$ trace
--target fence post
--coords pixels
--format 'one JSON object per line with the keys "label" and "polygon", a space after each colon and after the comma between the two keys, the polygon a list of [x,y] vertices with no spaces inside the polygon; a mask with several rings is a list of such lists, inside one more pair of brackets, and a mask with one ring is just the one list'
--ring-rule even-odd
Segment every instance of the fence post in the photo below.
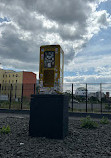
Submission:
{"label": "fence post", "polygon": [[12,97],[12,85],[11,83],[10,92],[10,98],[9,109],[11,109],[11,105]]}
{"label": "fence post", "polygon": [[101,115],[102,113],[102,83],[100,83],[100,95],[101,107]]}
{"label": "fence post", "polygon": [[22,111],[23,105],[22,107],[23,101],[23,85],[22,83],[22,87],[21,98],[21,109]]}
{"label": "fence post", "polygon": [[35,94],[36,90],[35,92],[36,88],[35,90],[36,87],[34,83],[34,96]]}
{"label": "fence post", "polygon": [[86,84],[86,113],[87,111],[87,82]]}
{"label": "fence post", "polygon": [[73,111],[73,83],[72,85],[72,113]]}
{"label": "fence post", "polygon": [[16,95],[17,85],[15,85],[15,101],[16,99]]}

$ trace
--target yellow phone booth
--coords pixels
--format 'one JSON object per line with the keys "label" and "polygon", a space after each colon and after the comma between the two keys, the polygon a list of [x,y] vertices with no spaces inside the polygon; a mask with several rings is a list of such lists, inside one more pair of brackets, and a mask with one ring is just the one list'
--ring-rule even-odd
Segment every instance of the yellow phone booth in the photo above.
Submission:
{"label": "yellow phone booth", "polygon": [[63,92],[63,77],[64,61],[64,53],[60,45],[45,45],[40,47],[40,55],[39,72],[39,85],[40,85],[39,89],[39,93],[42,94],[48,94],[59,93]]}

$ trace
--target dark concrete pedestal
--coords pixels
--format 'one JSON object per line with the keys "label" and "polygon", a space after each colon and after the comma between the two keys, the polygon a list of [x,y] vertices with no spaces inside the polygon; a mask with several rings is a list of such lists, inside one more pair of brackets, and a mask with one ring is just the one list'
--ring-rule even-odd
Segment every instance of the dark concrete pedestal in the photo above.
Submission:
{"label": "dark concrete pedestal", "polygon": [[31,98],[30,109],[30,113],[29,130],[29,135],[31,136],[40,137],[44,137],[56,139],[63,139],[68,133],[68,98],[64,95],[32,95]]}

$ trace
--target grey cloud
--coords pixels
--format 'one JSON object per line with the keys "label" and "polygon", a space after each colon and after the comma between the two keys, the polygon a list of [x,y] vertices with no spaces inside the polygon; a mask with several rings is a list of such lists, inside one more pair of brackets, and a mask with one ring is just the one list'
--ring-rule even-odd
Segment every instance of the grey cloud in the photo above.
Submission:
{"label": "grey cloud", "polygon": [[75,32],[73,33],[71,33],[70,28],[65,28],[64,30],[64,26],[61,26],[59,30],[58,31],[60,35],[63,40],[71,40],[69,41],[78,40],[82,40],[83,38],[84,32],[86,31],[85,27],[81,28],[80,26],[76,27]]}
{"label": "grey cloud", "polygon": [[[51,33],[59,33],[60,37],[64,40],[68,40],[72,41],[76,39],[83,40],[83,35],[87,33],[87,25],[86,21],[90,15],[91,11],[92,11],[88,4],[88,2],[95,2],[95,0],[80,0],[76,1],[74,0],[66,1],[62,0],[57,2],[58,1],[52,0],[53,1],[45,0],[40,0],[42,1],[36,0],[31,0],[33,1],[27,0],[28,1],[22,0],[18,0],[20,1],[15,0],[11,0],[9,4],[8,1],[4,0],[5,6],[6,6],[4,10],[4,8],[2,8],[2,12],[9,14],[12,18],[19,26],[22,29],[30,31],[35,34],[42,32],[44,32],[44,34],[48,32]],[[58,29],[53,27],[49,29],[44,27],[42,21],[37,19],[33,16],[30,14],[34,11],[38,13],[38,11],[41,15],[45,15],[47,18],[48,19],[56,21],[58,24],[59,22],[59,27]],[[69,28],[65,28],[66,24],[67,24],[75,28],[75,32],[73,33],[70,32]],[[103,20],[103,18],[101,17],[98,21],[100,24]],[[104,24],[105,26],[105,21]]]}
{"label": "grey cloud", "polygon": [[101,15],[98,20],[98,23],[102,25],[103,26],[107,26],[108,24],[107,18],[105,13]]}
{"label": "grey cloud", "polygon": [[[56,41],[56,43],[60,43],[61,41],[61,45],[65,48],[67,47],[67,53],[65,53],[65,62],[66,64],[72,60],[74,59],[75,52],[73,47],[76,43],[77,39],[79,43],[83,43],[78,46],[78,49],[84,48],[88,40],[87,38],[83,38],[86,33],[87,35],[87,20],[90,15],[92,11],[92,8],[88,5],[89,1],[91,3],[96,3],[96,0],[71,0],[67,1],[61,0],[51,0],[53,1],[47,0],[9,0],[11,1],[5,0],[1,0],[0,3],[0,11],[1,11],[0,15],[4,17],[8,17],[13,23],[17,25],[17,27],[12,24],[8,24],[0,25],[1,32],[2,34],[2,38],[0,38],[0,57],[6,59],[13,59],[23,63],[19,65],[19,67],[24,65],[25,66],[27,62],[29,65],[32,63],[36,65],[39,61],[39,51],[40,45],[49,44],[49,43],[46,38],[46,36],[47,32],[50,36],[53,33],[58,35],[60,39]],[[46,22],[47,24],[47,20],[53,21],[57,23],[58,24],[58,28],[53,26],[50,28],[48,28],[43,25],[43,21],[42,19],[38,19],[34,16],[34,12],[44,16],[45,19],[46,17]],[[105,25],[107,25],[106,23],[107,19],[105,19],[105,15],[104,15],[99,18],[98,23]],[[71,32],[70,27],[76,28],[74,32]],[[29,32],[28,38],[25,38],[26,31],[28,34]],[[12,64],[16,66],[15,62]],[[64,52],[66,52],[66,49],[64,49]],[[21,35],[23,39],[21,39]],[[66,26],[68,25],[69,27]]]}
{"label": "grey cloud", "polygon": [[38,20],[36,20],[36,19],[32,14],[31,16],[32,11],[31,13],[30,10],[25,9],[27,8],[22,8],[22,6],[18,5],[20,6],[16,6],[16,4],[11,5],[11,4],[10,2],[7,6],[7,3],[5,3],[5,7],[2,7],[0,6],[1,13],[6,17],[9,17],[11,21],[14,21],[21,29],[31,31],[38,31],[39,33],[40,29],[42,29],[43,26],[42,21]]}
{"label": "grey cloud", "polygon": [[67,64],[72,60],[74,59],[75,53],[74,51],[71,51],[70,54],[65,54],[65,59],[64,60],[65,64]]}
{"label": "grey cloud", "polygon": [[[38,12],[42,13],[40,14],[44,14],[50,19],[52,19],[60,23],[64,24],[68,23],[73,24],[73,22],[81,23],[81,24],[85,22],[88,15],[89,12],[90,14],[90,9],[85,2],[80,0],[76,1],[73,0],[67,1],[62,0],[57,2],[56,0],[50,1],[51,0],[44,1],[46,0],[40,0],[42,1],[37,1],[37,5],[36,7]],[[45,3],[45,7],[44,5]]]}
{"label": "grey cloud", "polygon": [[40,20],[36,20],[35,17],[32,16],[28,13],[24,12],[24,14],[19,16],[16,18],[16,22],[21,28],[25,30],[32,31],[34,32],[35,30],[37,32],[38,31],[39,33],[40,29],[42,29],[43,25],[42,27],[42,22]]}
{"label": "grey cloud", "polygon": [[21,62],[20,61],[15,59],[16,60],[10,59],[11,60],[7,59],[4,60],[4,58],[0,57],[0,61],[3,61],[1,63],[3,64],[1,65],[5,65],[3,66],[9,69],[9,68],[12,69],[10,68],[14,69],[13,68],[20,70],[24,71],[22,70],[34,71],[32,72],[36,71],[35,72],[39,71],[39,66],[38,62],[36,63],[32,63],[34,62],[30,63],[26,62],[27,61]]}
{"label": "grey cloud", "polygon": [[7,5],[12,7],[15,6],[20,6],[26,11],[27,9],[27,12],[34,11],[38,12],[43,15],[44,15],[50,19],[54,20],[60,23],[64,24],[68,23],[73,24],[73,22],[76,22],[81,24],[84,23],[91,12],[91,8],[88,5],[89,0],[83,1],[85,0],[72,0],[68,1],[60,0],[61,1],[54,0],[50,1],[50,0],[18,0],[11,0],[10,3],[6,0],[5,0],[1,2],[3,2]]}
{"label": "grey cloud", "polygon": [[11,29],[10,26],[2,32],[2,39],[0,41],[0,48],[1,46],[0,51],[1,49],[0,54],[0,56],[3,57],[5,58],[3,59],[16,59],[23,62],[37,62],[39,57],[39,53],[38,51],[39,45],[33,41],[31,40],[33,39],[29,40],[22,40],[19,38],[19,34],[17,34],[16,29],[12,26],[11,25]]}
{"label": "grey cloud", "polygon": [[[83,76],[79,75],[78,76],[70,77],[71,76],[65,77],[65,81],[67,84],[67,82],[71,83],[75,83],[74,87],[77,83],[78,86],[81,86],[78,84],[83,83],[98,83],[98,85],[92,85],[99,88],[100,88],[100,83],[111,83],[109,81],[111,80],[111,76],[107,76],[97,75],[81,75]],[[84,86],[86,85],[84,84],[83,84]]]}

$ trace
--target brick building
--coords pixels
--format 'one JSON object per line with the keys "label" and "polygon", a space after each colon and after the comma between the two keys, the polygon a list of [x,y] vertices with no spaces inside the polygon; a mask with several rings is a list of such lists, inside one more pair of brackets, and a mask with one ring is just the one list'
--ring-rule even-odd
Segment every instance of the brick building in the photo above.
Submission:
{"label": "brick building", "polygon": [[28,97],[30,97],[30,95],[35,93],[36,89],[36,74],[35,74],[32,72],[24,72],[23,70],[23,96]]}

